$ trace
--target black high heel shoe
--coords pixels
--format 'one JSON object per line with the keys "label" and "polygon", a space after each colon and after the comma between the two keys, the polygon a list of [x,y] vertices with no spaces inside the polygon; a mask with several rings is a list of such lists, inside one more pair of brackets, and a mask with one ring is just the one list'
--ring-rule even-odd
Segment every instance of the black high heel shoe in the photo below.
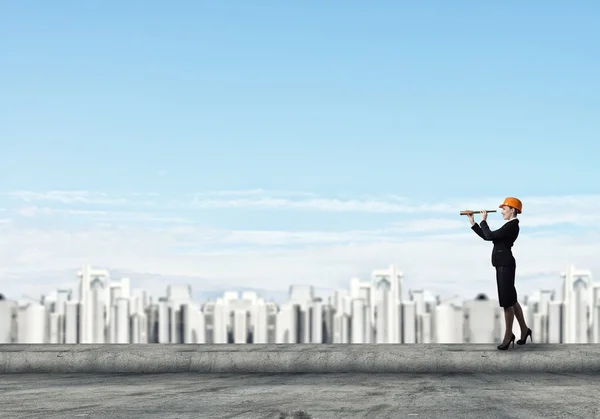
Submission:
{"label": "black high heel shoe", "polygon": [[527,332],[524,339],[520,339],[515,342],[519,345],[523,345],[526,343],[527,339],[527,337],[529,337],[531,342],[532,342],[532,332],[530,328],[528,328]]}
{"label": "black high heel shoe", "polygon": [[512,342],[513,348],[514,348],[515,335],[513,334],[511,338],[506,344],[502,344],[497,347],[500,350],[507,350]]}

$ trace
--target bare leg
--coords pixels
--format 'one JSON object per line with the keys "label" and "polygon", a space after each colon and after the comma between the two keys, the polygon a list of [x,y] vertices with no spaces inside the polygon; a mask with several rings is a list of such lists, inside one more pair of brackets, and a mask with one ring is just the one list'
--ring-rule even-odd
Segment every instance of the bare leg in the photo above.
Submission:
{"label": "bare leg", "polygon": [[523,312],[521,307],[519,303],[517,302],[513,307],[515,315],[516,318],[519,324],[521,331],[521,339],[525,336],[528,330],[528,327],[524,318]]}
{"label": "bare leg", "polygon": [[503,343],[507,343],[512,337],[512,331],[515,314],[514,306],[504,308],[505,319],[506,329],[504,338]]}

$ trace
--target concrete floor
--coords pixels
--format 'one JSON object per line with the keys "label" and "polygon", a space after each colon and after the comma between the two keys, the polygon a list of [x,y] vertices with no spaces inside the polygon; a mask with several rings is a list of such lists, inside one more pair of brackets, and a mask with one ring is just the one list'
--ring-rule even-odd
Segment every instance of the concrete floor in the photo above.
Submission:
{"label": "concrete floor", "polygon": [[533,419],[564,418],[600,419],[600,376],[552,374],[520,375],[494,375],[486,374],[462,375],[334,374],[320,375],[304,374],[284,376],[280,375],[233,375],[164,374],[151,376],[31,375],[0,375],[0,416],[13,419],[122,418],[142,419],[227,418],[321,419],[330,418],[396,418],[459,419],[506,418]]}

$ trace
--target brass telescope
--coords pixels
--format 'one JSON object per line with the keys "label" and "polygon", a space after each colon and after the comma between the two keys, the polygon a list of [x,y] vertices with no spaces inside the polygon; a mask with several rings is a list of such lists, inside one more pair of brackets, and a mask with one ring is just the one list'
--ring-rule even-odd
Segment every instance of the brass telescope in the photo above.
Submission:
{"label": "brass telescope", "polygon": [[[468,215],[479,214],[483,212],[484,210],[478,210],[476,211],[466,210],[460,212],[460,215]],[[497,212],[497,210],[485,210],[487,213],[493,213]]]}

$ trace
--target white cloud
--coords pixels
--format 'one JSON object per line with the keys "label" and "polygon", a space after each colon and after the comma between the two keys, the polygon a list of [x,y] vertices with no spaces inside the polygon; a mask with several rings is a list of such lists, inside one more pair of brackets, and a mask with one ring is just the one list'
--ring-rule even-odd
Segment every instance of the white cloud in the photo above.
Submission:
{"label": "white cloud", "polygon": [[40,202],[54,202],[64,204],[77,204],[149,206],[162,207],[174,210],[181,209],[210,209],[231,208],[248,209],[303,210],[333,212],[396,213],[449,213],[456,212],[458,207],[452,204],[415,203],[403,198],[389,195],[379,198],[348,199],[319,197],[312,193],[297,191],[268,191],[258,189],[237,191],[232,190],[218,191],[211,191],[186,195],[177,199],[164,200],[156,194],[137,194],[113,195],[101,192],[81,191],[19,191],[5,193],[8,197],[29,203]]}
{"label": "white cloud", "polygon": [[63,215],[81,216],[100,221],[139,222],[139,221],[150,222],[185,223],[190,221],[182,217],[172,216],[166,216],[158,214],[140,212],[105,210],[90,210],[70,209],[46,207],[42,207],[30,205],[20,207],[15,211],[19,216],[31,218],[38,217],[49,217]]}
{"label": "white cloud", "polygon": [[[122,195],[113,195],[101,192],[79,191],[21,191],[4,193],[8,197],[29,203],[42,202],[52,202],[67,204],[117,206],[121,205],[149,207],[174,211],[185,209],[222,209],[220,208],[306,211],[411,215],[412,216],[432,215],[456,218],[460,210],[469,209],[498,209],[498,204],[502,201],[502,197],[469,197],[457,198],[443,202],[420,202],[393,195],[386,195],[378,197],[344,198],[321,197],[311,193],[299,191],[269,191],[257,189],[239,191],[233,190],[200,192],[168,199],[157,194],[147,193],[134,193]],[[531,196],[521,197],[524,204],[524,212],[521,217],[528,220],[529,225],[541,226],[565,222],[582,225],[600,220],[600,213],[594,210],[600,205],[600,195],[574,195],[570,196]]]}
{"label": "white cloud", "polygon": [[289,198],[298,197],[296,198],[305,197],[316,197],[314,193],[299,191],[285,191],[275,190],[253,189],[248,190],[226,190],[208,191],[189,194],[188,195],[194,198],[212,198],[219,197],[223,198],[240,197],[285,197]]}
{"label": "white cloud", "polygon": [[122,203],[122,199],[110,198],[106,193],[94,193],[86,191],[46,191],[42,192],[28,191],[16,191],[7,193],[8,197],[19,199],[26,202],[33,202],[46,201],[57,202],[66,204],[83,203],[117,204]]}
{"label": "white cloud", "polygon": [[415,219],[398,222],[393,224],[394,226],[403,231],[412,232],[421,232],[453,230],[463,229],[468,225],[464,216],[462,220],[445,218],[437,218]]}
{"label": "white cloud", "polygon": [[[205,193],[198,201],[180,199],[179,204],[191,207],[213,202],[215,207],[248,208],[365,212],[376,227],[369,229],[349,229],[338,231],[216,229],[187,224],[175,209],[168,212],[157,197],[149,194],[130,194],[124,197],[78,192],[21,193],[10,195],[30,204],[8,210],[27,217],[44,217],[44,227],[36,227],[18,222],[0,224],[0,275],[4,294],[47,291],[70,282],[75,289],[74,271],[87,262],[100,267],[137,272],[140,279],[144,272],[154,275],[152,281],[133,283],[158,295],[164,294],[164,287],[177,276],[188,277],[195,291],[229,287],[254,287],[284,292],[292,284],[309,284],[326,288],[347,288],[349,278],[359,275],[366,279],[370,271],[394,264],[406,274],[406,288],[425,288],[436,294],[451,295],[457,293],[467,299],[482,291],[495,297],[495,277],[490,262],[491,244],[482,240],[470,230],[466,217],[459,217],[458,210],[477,207],[473,203],[489,209],[498,199],[475,199],[425,204],[388,196],[375,199],[329,199],[296,192],[271,198],[263,190],[252,191],[229,191]],[[560,271],[570,264],[596,272],[600,271],[600,218],[595,214],[600,198],[596,196],[534,197],[524,199],[526,211],[521,217],[522,233],[514,249],[518,263],[519,293],[530,293],[541,287],[558,289]],[[162,213],[114,211],[114,205],[152,202]],[[566,234],[533,234],[529,228],[554,226],[563,223],[587,229],[573,229]],[[53,217],[65,214],[79,217],[80,223],[62,229],[52,222]],[[396,212],[400,219],[392,224],[377,222],[379,214]],[[53,200],[67,207],[37,207],[32,203]],[[181,225],[159,227],[151,222],[161,220],[181,221]],[[106,205],[104,210],[81,208],[84,203]],[[98,220],[119,220],[118,226],[99,225]],[[502,223],[497,213],[490,224],[496,229]],[[150,225],[140,227],[132,221],[146,219]]]}
{"label": "white cloud", "polygon": [[565,212],[559,211],[555,213],[544,213],[536,216],[522,217],[526,222],[526,226],[531,227],[553,226],[561,224],[570,224],[576,226],[588,226],[591,228],[600,228],[600,213],[593,213]]}
{"label": "white cloud", "polygon": [[174,201],[168,204],[171,208],[179,208],[190,207],[200,209],[227,208],[267,209],[272,210],[301,210],[310,211],[333,212],[378,213],[408,213],[431,212],[452,212],[453,208],[449,205],[439,204],[424,204],[418,205],[407,203],[379,200],[366,200],[350,199],[346,200],[321,198],[293,199],[282,197],[271,197],[257,196],[246,198],[226,199],[222,197],[214,198],[202,196],[196,196],[189,202]]}
{"label": "white cloud", "polygon": [[120,205],[133,203],[146,206],[153,203],[149,200],[143,200],[140,198],[151,198],[156,196],[153,194],[131,194],[127,196],[115,196],[107,193],[84,191],[57,190],[55,191],[16,191],[4,193],[5,197],[26,202],[52,202],[64,204],[81,204],[112,205]]}

